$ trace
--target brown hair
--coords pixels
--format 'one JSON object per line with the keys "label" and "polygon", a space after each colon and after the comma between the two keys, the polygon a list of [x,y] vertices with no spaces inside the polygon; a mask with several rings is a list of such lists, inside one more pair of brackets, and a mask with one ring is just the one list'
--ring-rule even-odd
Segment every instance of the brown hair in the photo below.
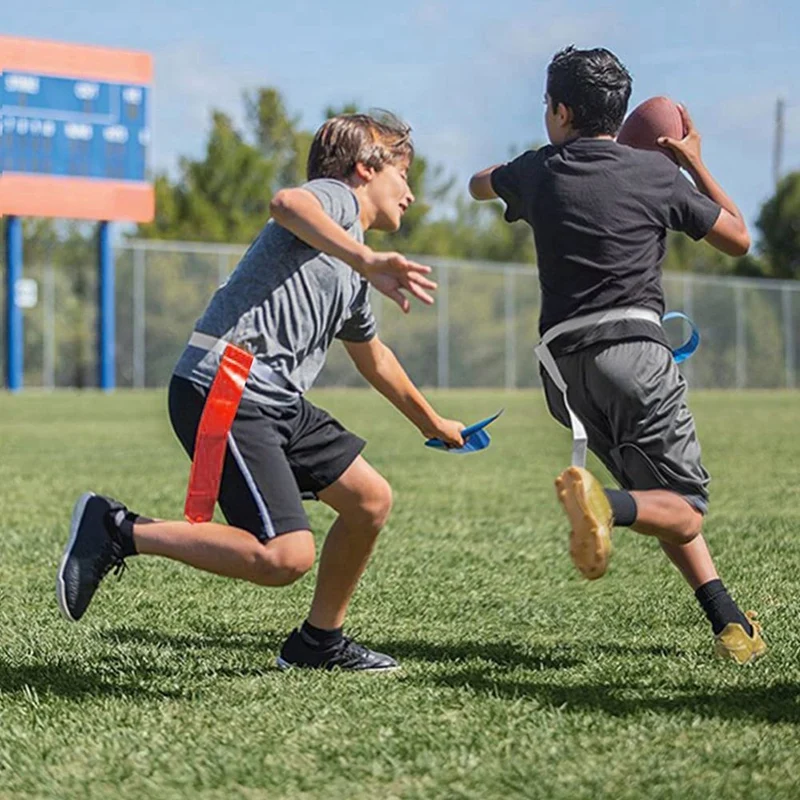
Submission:
{"label": "brown hair", "polygon": [[358,162],[379,171],[388,163],[396,163],[405,158],[413,160],[414,153],[410,126],[389,112],[379,111],[368,114],[346,114],[333,117],[326,121],[316,133],[310,149],[307,165],[307,179],[330,178],[345,180],[350,176]]}

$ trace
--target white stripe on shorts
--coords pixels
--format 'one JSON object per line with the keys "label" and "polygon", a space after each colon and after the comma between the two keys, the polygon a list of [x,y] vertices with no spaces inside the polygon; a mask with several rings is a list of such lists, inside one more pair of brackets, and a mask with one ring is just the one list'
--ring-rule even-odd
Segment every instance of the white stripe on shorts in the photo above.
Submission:
{"label": "white stripe on shorts", "polygon": [[236,463],[243,475],[259,512],[266,536],[270,539],[275,538],[276,534],[268,509],[259,489],[239,449],[231,431],[228,435],[228,445]]}

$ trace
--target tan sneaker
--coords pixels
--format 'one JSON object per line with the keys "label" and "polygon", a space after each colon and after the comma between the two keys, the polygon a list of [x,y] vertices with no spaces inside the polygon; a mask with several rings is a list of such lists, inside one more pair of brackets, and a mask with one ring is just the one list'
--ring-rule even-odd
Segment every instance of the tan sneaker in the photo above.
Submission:
{"label": "tan sneaker", "polygon": [[614,522],[610,504],[601,485],[593,475],[585,469],[571,466],[555,480],[557,495],[570,521],[571,526],[570,547],[570,554],[574,564],[585,578],[592,580],[602,577],[606,572],[611,549],[611,529]]}
{"label": "tan sneaker", "polygon": [[762,627],[756,620],[756,613],[748,610],[745,614],[753,629],[752,637],[748,635],[740,623],[728,623],[719,635],[715,635],[715,654],[719,657],[733,661],[740,665],[745,665],[751,663],[766,653],[768,647],[762,636]]}

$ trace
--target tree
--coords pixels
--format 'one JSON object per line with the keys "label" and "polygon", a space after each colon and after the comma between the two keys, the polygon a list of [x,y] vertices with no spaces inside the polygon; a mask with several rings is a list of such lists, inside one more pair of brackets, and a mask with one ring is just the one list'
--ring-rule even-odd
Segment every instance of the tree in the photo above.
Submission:
{"label": "tree", "polygon": [[761,236],[759,248],[768,262],[771,276],[786,279],[800,279],[800,172],[793,172],[784,177],[780,182],[774,195],[764,203],[756,224]]}
{"label": "tree", "polygon": [[267,217],[272,193],[271,189],[279,164],[264,157],[257,148],[247,143],[224,113],[214,112],[205,156],[202,160],[181,159],[180,176],[174,184],[166,175],[159,175],[155,180],[156,216],[153,222],[137,226],[137,236],[145,238],[180,239],[225,242],[248,242],[257,234]]}
{"label": "tree", "polygon": [[282,187],[298,185],[305,180],[308,153],[314,134],[300,128],[300,116],[289,117],[283,98],[277,90],[271,87],[264,87],[244,95],[247,119],[257,146],[263,157],[273,165],[274,178],[270,187],[273,193]]}

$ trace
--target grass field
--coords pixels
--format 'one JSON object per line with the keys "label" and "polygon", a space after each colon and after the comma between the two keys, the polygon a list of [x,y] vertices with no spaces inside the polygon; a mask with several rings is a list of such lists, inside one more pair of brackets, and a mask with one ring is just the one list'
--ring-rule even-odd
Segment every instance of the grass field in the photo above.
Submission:
{"label": "grass field", "polygon": [[[278,672],[272,664],[286,632],[303,619],[313,586],[313,574],[288,589],[268,590],[207,575],[167,561],[132,559],[122,580],[107,579],[81,624],[62,622],[54,598],[54,577],[75,496],[88,489],[115,494],[141,513],[174,517],[181,511],[189,465],[167,426],[164,393],[0,396],[0,797],[393,798],[797,798],[800,794],[800,395],[785,393],[698,393],[692,397],[712,483],[712,511],[705,529],[723,578],[744,607],[758,609],[771,648],[767,658],[746,670],[712,660],[710,630],[690,593],[652,541],[621,530],[607,577],[590,585],[579,579],[567,557],[565,528],[551,486],[569,451],[568,434],[547,418],[539,394],[433,393],[442,412],[471,421],[505,405],[490,451],[463,458],[427,451],[406,422],[373,393],[341,391],[311,396],[371,441],[366,454],[395,487],[395,510],[352,606],[349,625],[364,641],[403,660],[402,674],[369,676]],[[321,537],[332,514],[312,504],[312,522]]]}

